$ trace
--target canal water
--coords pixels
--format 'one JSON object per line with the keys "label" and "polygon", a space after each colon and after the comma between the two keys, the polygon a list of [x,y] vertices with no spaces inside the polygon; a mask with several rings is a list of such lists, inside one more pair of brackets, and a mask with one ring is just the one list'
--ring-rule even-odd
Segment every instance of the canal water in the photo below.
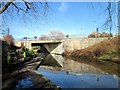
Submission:
{"label": "canal water", "polygon": [[50,80],[54,83],[62,88],[118,88],[119,85],[120,75],[118,71],[118,64],[108,62],[98,61],[84,60],[76,59],[66,58],[60,55],[50,54],[45,57],[45,58],[42,62],[39,68],[38,69],[39,72]]}

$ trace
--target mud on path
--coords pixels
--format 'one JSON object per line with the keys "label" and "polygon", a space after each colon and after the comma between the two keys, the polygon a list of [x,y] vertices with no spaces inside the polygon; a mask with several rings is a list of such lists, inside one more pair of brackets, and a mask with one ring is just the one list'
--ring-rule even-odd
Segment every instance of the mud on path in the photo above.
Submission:
{"label": "mud on path", "polygon": [[12,64],[8,66],[4,69],[3,69],[2,73],[3,71],[2,76],[2,86],[3,90],[5,88],[10,89],[25,88],[53,88],[57,89],[58,88],[57,85],[56,85],[49,80],[40,73],[36,71],[38,67],[43,59],[42,59],[39,57],[35,57],[35,58],[25,60],[27,61],[16,63],[17,64]]}

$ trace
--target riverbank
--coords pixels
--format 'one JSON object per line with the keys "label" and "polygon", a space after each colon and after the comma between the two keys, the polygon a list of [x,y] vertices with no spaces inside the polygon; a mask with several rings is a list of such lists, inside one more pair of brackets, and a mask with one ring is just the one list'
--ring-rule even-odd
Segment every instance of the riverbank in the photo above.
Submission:
{"label": "riverbank", "polygon": [[57,85],[56,85],[49,80],[40,73],[36,71],[42,60],[40,57],[34,57],[36,58],[29,59],[23,62],[22,62],[15,64],[10,65],[1,72],[3,72],[2,75],[3,75],[2,78],[2,88],[5,89],[16,89],[29,88],[27,89],[34,88],[32,89],[36,88],[34,89],[39,88],[53,88],[58,89]]}
{"label": "riverbank", "polygon": [[120,40],[119,42],[120,37],[119,35],[119,37],[109,38],[99,43],[84,49],[71,51],[65,51],[64,56],[69,56],[76,57],[82,59],[90,59],[101,60],[108,61],[116,63],[120,63],[120,61],[119,57],[120,53],[119,50],[120,52],[120,48],[119,44],[120,46]]}

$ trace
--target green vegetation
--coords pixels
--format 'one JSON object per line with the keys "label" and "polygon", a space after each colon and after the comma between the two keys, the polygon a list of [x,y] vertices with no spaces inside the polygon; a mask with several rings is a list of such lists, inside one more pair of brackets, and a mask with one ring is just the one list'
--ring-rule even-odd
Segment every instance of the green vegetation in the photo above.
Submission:
{"label": "green vegetation", "polygon": [[31,50],[28,49],[24,47],[23,48],[19,47],[16,47],[14,44],[10,45],[4,41],[3,45],[1,46],[3,46],[2,50],[3,48],[2,52],[4,57],[2,59],[2,63],[3,67],[5,67],[10,64],[15,64],[21,62],[30,58],[36,57],[38,55],[36,53]]}
{"label": "green vegetation", "polygon": [[37,56],[37,54],[33,52],[33,51],[28,49],[24,47],[23,49],[18,49],[20,50],[16,49],[17,50],[13,49],[13,48],[8,50],[7,55],[7,64],[17,63],[28,59],[28,58],[32,58]]}
{"label": "green vegetation", "polygon": [[107,53],[100,56],[99,59],[115,59],[116,58],[117,60],[118,56],[118,51],[114,50],[112,50],[108,52]]}
{"label": "green vegetation", "polygon": [[40,46],[32,46],[32,50],[36,50],[40,49]]}
{"label": "green vegetation", "polygon": [[35,57],[36,55],[37,57],[37,54],[31,50],[30,50],[23,46],[19,47],[15,46],[14,43],[14,37],[13,39],[12,35],[6,35],[6,37],[5,35],[1,41],[0,41],[2,45],[1,44],[2,48],[2,63],[3,67],[5,67],[10,64],[15,64],[28,59],[31,58]]}
{"label": "green vegetation", "polygon": [[80,50],[76,50],[72,52],[65,52],[65,55],[69,55],[75,57],[77,57],[83,59],[94,59],[101,60],[110,61],[118,63],[120,63],[119,57],[120,51],[119,53],[120,49],[120,45],[119,47],[120,43],[119,40],[120,36],[112,38],[109,38],[99,43],[84,49]]}
{"label": "green vegetation", "polygon": [[26,48],[25,47],[26,57],[34,57],[38,55],[32,50],[30,50]]}

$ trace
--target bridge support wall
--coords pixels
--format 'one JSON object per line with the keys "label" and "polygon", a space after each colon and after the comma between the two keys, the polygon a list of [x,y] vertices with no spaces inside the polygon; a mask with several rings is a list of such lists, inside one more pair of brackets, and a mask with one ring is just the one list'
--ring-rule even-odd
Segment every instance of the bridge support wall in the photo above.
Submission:
{"label": "bridge support wall", "polygon": [[64,44],[64,50],[67,51],[71,51],[83,49],[98,43],[104,40],[105,39],[107,38],[80,38],[78,39],[67,39],[63,42]]}

